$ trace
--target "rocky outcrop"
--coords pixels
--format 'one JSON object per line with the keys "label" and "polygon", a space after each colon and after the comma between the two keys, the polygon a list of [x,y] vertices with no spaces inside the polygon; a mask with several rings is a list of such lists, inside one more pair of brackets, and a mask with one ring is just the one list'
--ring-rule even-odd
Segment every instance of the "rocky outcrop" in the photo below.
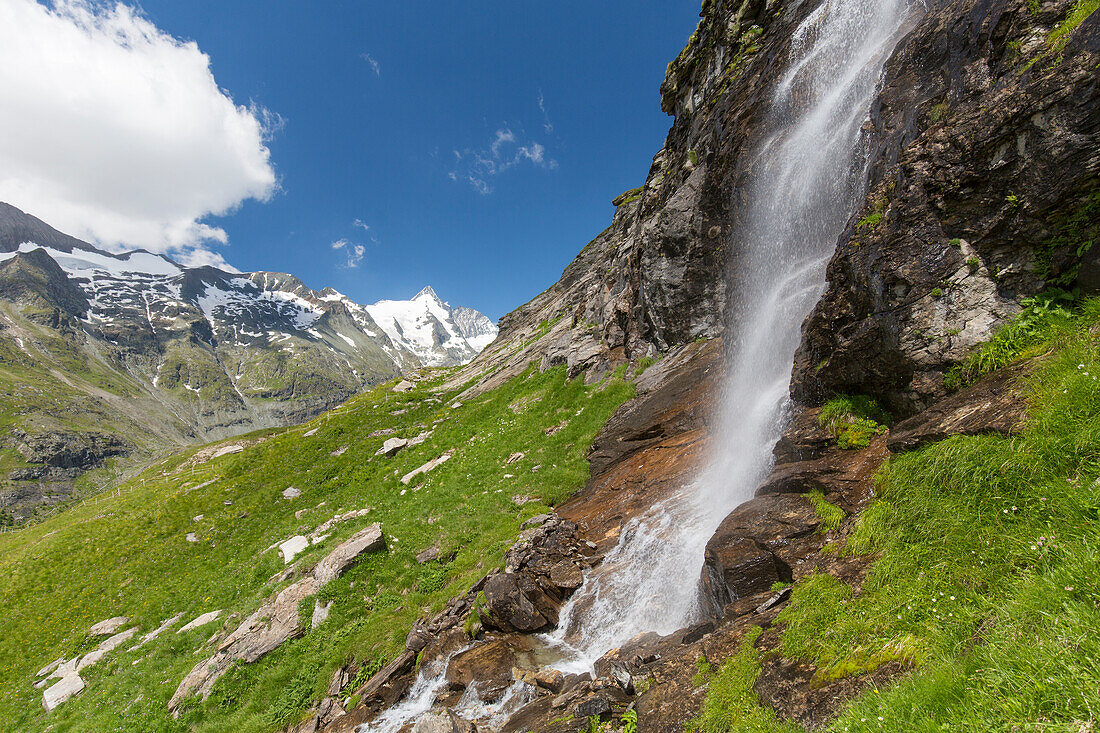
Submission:
{"label": "rocky outcrop", "polygon": [[1017,310],[1020,300],[1048,286],[1095,288],[1095,254],[1089,251],[1100,216],[1100,82],[1095,71],[1100,55],[1100,16],[1094,13],[1062,41],[1053,40],[1050,32],[1070,12],[1075,0],[934,0],[887,66],[884,87],[872,120],[872,163],[867,202],[852,220],[828,269],[829,288],[806,324],[796,369],[795,396],[811,401],[835,391],[871,394],[900,415],[912,414],[946,394],[941,374]]}
{"label": "rocky outcrop", "polygon": [[310,621],[300,618],[300,605],[303,600],[315,595],[323,586],[343,573],[361,554],[378,551],[386,547],[380,525],[376,523],[356,533],[321,560],[309,573],[267,600],[232,632],[219,642],[215,655],[198,663],[179,684],[169,703],[169,709],[175,712],[184,699],[195,694],[208,696],[215,682],[236,662],[252,663],[280,646],[289,639],[304,633]]}

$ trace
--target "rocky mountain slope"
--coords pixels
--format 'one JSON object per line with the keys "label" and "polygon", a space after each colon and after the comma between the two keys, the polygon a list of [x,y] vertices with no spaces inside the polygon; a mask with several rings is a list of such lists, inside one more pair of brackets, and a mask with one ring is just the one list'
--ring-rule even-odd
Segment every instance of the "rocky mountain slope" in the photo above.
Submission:
{"label": "rocky mountain slope", "polygon": [[230,273],[210,267],[184,268],[164,257],[140,251],[114,255],[67,236],[11,206],[0,204],[0,346],[6,354],[9,423],[3,439],[11,462],[3,506],[16,508],[16,516],[52,494],[65,493],[73,477],[115,455],[241,433],[255,428],[301,422],[341,402],[361,389],[423,366],[448,366],[469,361],[496,333],[494,324],[472,309],[451,309],[428,288],[412,300],[364,306],[329,288],[315,292],[291,275],[270,272]]}
{"label": "rocky mountain slope", "polygon": [[[891,59],[868,122],[867,190],[837,244],[825,296],[803,327],[788,420],[765,481],[700,547],[701,576],[666,578],[698,589],[701,621],[670,634],[642,633],[581,672],[564,675],[547,640],[594,569],[615,572],[614,548],[648,509],[693,482],[717,438],[714,417],[727,354],[739,341],[725,318],[741,255],[738,235],[761,115],[799,24],[823,4],[810,0],[705,0],[699,27],[666,76],[661,104],[676,120],[644,186],[619,196],[612,226],[584,248],[556,285],[502,320],[500,337],[470,364],[419,384],[378,388],[308,425],[182,454],[123,484],[118,494],[0,539],[0,564],[13,580],[4,591],[0,710],[26,729],[152,727],[168,730],[327,731],[576,733],[580,731],[730,731],[1093,730],[1100,705],[1097,514],[1100,456],[1100,303],[1092,292],[1100,23],[1096,0],[928,0],[920,5]],[[385,542],[333,576],[327,569],[377,520]],[[149,635],[148,648],[98,640],[99,622],[122,616],[116,634]],[[391,328],[447,340],[429,319],[416,328],[395,317]],[[438,308],[431,293],[416,298],[429,316]],[[78,296],[51,285],[57,299]]]}

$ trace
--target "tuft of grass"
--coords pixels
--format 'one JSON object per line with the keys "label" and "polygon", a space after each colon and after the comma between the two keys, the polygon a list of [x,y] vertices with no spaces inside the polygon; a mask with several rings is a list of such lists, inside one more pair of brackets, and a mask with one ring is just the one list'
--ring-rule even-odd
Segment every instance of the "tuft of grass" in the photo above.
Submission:
{"label": "tuft of grass", "polygon": [[884,432],[890,416],[871,398],[866,396],[853,396],[840,394],[824,404],[818,417],[819,425],[831,431],[842,449],[858,449],[867,447],[873,437]]}
{"label": "tuft of grass", "polygon": [[703,708],[698,716],[687,724],[686,730],[690,733],[794,733],[800,729],[776,718],[774,711],[761,705],[754,689],[755,682],[760,672],[760,655],[753,645],[763,631],[759,626],[747,631],[738,651],[731,657],[712,675],[708,668],[707,693]]}
{"label": "tuft of grass", "polygon": [[833,531],[840,527],[841,524],[847,516],[843,509],[827,501],[823,493],[819,489],[809,493],[807,497],[813,505],[817,516],[821,521],[819,531],[823,532]]}
{"label": "tuft of grass", "polygon": [[1047,42],[1053,53],[1060,54],[1068,42],[1070,36],[1088,17],[1100,7],[1100,0],[1077,0],[1063,21],[1057,24],[1048,35]]}
{"label": "tuft of grass", "polygon": [[1009,322],[1000,328],[991,339],[973,352],[945,375],[945,385],[950,389],[958,389],[973,383],[983,376],[1022,358],[1034,356],[1049,350],[1059,337],[1074,327],[1079,319],[1071,309],[1072,300],[1065,292],[1054,290],[1023,301],[1021,312]]}

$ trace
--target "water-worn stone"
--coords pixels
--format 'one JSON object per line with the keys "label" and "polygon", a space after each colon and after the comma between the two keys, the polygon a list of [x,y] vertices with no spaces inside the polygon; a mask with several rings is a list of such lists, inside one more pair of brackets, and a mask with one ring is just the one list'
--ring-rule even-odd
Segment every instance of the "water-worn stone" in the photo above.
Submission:
{"label": "water-worn stone", "polygon": [[411,729],[411,733],[474,733],[474,725],[460,718],[450,710],[444,709],[425,713],[419,717]]}

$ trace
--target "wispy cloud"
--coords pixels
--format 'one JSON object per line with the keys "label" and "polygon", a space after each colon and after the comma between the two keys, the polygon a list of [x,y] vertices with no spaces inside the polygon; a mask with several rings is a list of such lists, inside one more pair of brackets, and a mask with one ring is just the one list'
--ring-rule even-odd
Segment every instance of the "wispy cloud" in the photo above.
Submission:
{"label": "wispy cloud", "polygon": [[349,269],[357,268],[363,259],[365,252],[365,246],[353,243],[347,239],[343,238],[335,241],[331,244],[332,249],[343,252],[346,256],[346,262],[343,266]]}
{"label": "wispy cloud", "polygon": [[370,226],[357,217],[353,222],[353,226],[363,229],[365,231],[370,231]]}
{"label": "wispy cloud", "polygon": [[545,146],[538,142],[525,140],[522,133],[518,134],[509,127],[502,127],[497,129],[486,147],[479,149],[454,150],[455,164],[448,176],[452,181],[468,183],[479,193],[485,195],[492,193],[494,189],[490,179],[508,170],[522,164],[530,164],[535,167],[551,170],[557,168],[557,162],[548,157]]}
{"label": "wispy cloud", "polygon": [[363,60],[367,61],[376,75],[376,76],[380,77],[381,73],[381,67],[379,62],[369,53],[364,52],[360,55]]}
{"label": "wispy cloud", "polygon": [[544,121],[543,127],[546,134],[552,134],[554,130],[554,126],[549,117],[545,104],[545,98],[540,88],[538,95],[538,99],[537,97],[538,106],[543,115]]}

